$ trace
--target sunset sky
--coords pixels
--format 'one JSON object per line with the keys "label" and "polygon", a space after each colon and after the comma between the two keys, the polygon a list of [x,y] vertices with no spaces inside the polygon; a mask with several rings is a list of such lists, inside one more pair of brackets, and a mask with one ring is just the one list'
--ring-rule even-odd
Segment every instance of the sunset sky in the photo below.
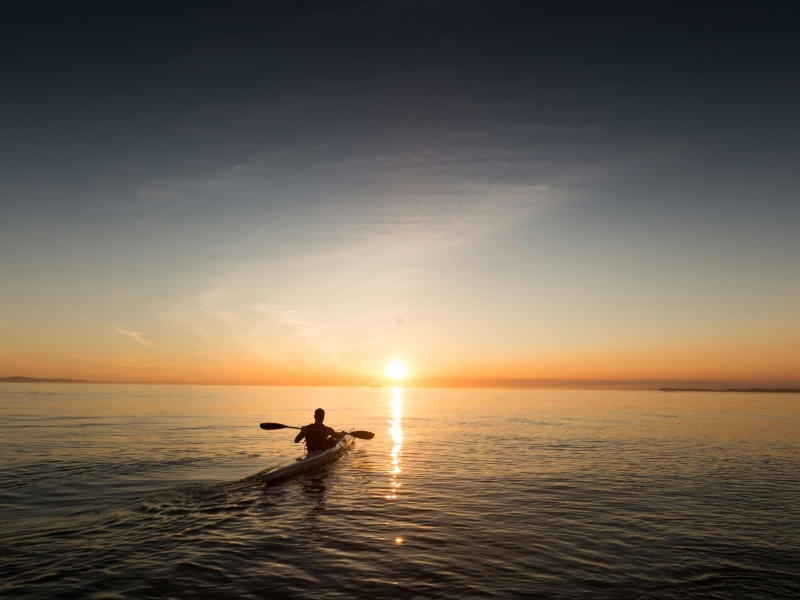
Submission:
{"label": "sunset sky", "polygon": [[263,384],[367,384],[379,381],[390,360],[405,360],[412,381],[451,385],[520,380],[520,385],[569,385],[569,381],[709,382],[800,387],[800,10],[798,2],[609,2],[395,1],[281,2],[192,0],[188,2],[20,2],[4,7],[0,27],[0,257],[0,376],[65,377],[96,380]]}

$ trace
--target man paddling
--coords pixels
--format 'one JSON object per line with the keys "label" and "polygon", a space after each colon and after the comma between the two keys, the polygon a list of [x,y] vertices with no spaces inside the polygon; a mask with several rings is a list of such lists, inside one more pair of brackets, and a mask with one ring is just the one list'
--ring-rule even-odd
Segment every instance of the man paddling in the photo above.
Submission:
{"label": "man paddling", "polygon": [[323,424],[325,412],[322,408],[317,408],[314,414],[314,423],[301,427],[300,431],[294,440],[296,444],[305,438],[308,451],[324,450],[332,447],[336,445],[337,441],[346,435],[346,432],[337,432],[333,429]]}

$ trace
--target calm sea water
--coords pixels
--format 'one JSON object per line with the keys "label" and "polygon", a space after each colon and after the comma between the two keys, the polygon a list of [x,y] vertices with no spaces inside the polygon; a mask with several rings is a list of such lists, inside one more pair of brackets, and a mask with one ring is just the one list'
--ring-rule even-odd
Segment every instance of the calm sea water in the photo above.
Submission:
{"label": "calm sea water", "polygon": [[[106,385],[0,384],[0,596],[12,598],[691,598],[800,598],[800,395],[628,392],[226,387]],[[299,455],[292,430],[261,431],[259,421],[305,425],[318,405],[328,410],[327,425],[375,431],[373,441],[359,441],[337,462],[278,484],[264,486],[257,475]]]}

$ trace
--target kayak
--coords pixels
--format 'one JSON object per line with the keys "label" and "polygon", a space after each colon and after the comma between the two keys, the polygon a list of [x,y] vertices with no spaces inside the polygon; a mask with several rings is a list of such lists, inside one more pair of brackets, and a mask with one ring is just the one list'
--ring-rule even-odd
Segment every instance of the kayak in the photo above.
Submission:
{"label": "kayak", "polygon": [[[348,446],[354,442],[355,438],[349,435],[345,435],[334,447],[328,449],[309,452],[304,457],[300,457],[289,463],[269,471],[261,477],[263,482],[271,482],[279,480],[325,464],[338,458]],[[354,431],[354,428],[349,428],[348,432]]]}

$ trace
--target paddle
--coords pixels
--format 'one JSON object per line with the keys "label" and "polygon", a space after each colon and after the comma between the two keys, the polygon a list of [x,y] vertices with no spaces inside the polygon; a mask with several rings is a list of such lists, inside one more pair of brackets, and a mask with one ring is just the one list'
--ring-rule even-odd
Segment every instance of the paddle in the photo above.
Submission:
{"label": "paddle", "polygon": [[[295,427],[277,423],[261,423],[260,427],[265,430],[274,430],[287,428],[296,429],[302,429],[299,427]],[[368,431],[355,431],[351,432],[345,432],[346,434],[359,439],[369,440],[374,438],[375,434]]]}

